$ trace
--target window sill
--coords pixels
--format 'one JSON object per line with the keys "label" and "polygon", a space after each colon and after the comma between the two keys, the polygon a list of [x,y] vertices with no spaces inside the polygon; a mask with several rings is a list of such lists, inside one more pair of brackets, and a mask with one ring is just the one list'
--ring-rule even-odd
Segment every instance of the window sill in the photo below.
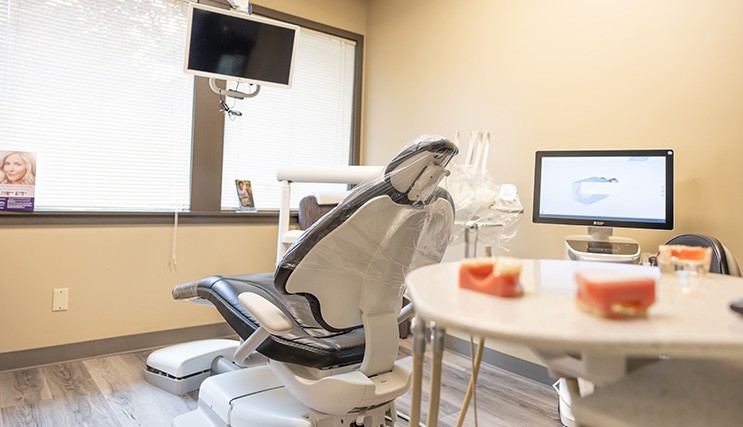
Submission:
{"label": "window sill", "polygon": [[[168,224],[174,224],[174,212],[86,212],[52,211],[10,212],[0,212],[0,226],[17,225],[29,226],[42,225],[109,225]],[[246,223],[261,224],[278,224],[278,210],[264,210],[260,211],[182,212],[178,212],[178,224],[242,224]],[[292,217],[296,217],[296,212],[292,212]]]}

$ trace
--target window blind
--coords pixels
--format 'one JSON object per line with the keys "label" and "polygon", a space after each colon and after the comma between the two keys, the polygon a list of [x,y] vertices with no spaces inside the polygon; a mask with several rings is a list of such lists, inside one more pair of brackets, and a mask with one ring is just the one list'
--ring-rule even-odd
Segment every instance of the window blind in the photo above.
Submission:
{"label": "window blind", "polygon": [[0,149],[37,152],[36,209],[139,211],[185,209],[189,207],[193,78],[182,72],[188,2],[179,0],[0,0]]}
{"label": "window blind", "polygon": [[[355,43],[303,28],[300,32],[292,89],[263,87],[257,97],[238,101],[228,99],[226,103],[242,113],[242,117],[226,118],[223,155],[222,195],[221,200],[222,209],[235,209],[238,205],[235,187],[235,179],[251,181],[256,207],[260,209],[274,209],[280,206],[281,185],[276,179],[277,167],[294,165],[311,166],[336,166],[349,164],[352,130],[355,48]],[[343,191],[347,187],[342,184],[292,184],[292,206],[296,208],[299,198],[312,191]]]}

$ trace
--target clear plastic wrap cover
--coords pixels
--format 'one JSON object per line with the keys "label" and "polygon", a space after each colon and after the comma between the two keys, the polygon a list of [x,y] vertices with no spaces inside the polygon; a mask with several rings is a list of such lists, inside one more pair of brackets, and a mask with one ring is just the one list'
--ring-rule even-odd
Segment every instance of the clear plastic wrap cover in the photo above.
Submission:
{"label": "clear plastic wrap cover", "polygon": [[444,182],[444,186],[452,196],[456,209],[456,218],[454,230],[452,236],[452,243],[461,243],[463,239],[465,222],[472,221],[478,224],[478,241],[491,245],[497,250],[509,252],[509,244],[517,234],[520,220],[523,214],[523,207],[520,201],[516,187],[511,184],[496,184],[488,172],[468,165],[452,165],[450,169],[451,173]]}
{"label": "clear plastic wrap cover", "polygon": [[305,295],[312,306],[316,320],[331,330],[341,330],[361,325],[361,311],[369,315],[400,312],[405,274],[414,267],[439,262],[450,239],[454,220],[454,211],[450,195],[438,185],[447,172],[445,168],[449,161],[457,152],[456,146],[445,138],[426,136],[419,138],[405,148],[387,167],[383,177],[358,185],[346,199],[312,226],[287,252],[277,268],[275,284],[279,292]]}

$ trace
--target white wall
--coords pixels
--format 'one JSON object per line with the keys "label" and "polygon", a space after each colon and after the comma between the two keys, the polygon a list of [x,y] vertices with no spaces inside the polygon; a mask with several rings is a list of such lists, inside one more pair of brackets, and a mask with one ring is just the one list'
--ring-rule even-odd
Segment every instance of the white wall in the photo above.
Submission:
{"label": "white wall", "polygon": [[643,0],[608,1],[578,0],[549,1],[463,0],[455,2],[439,0],[372,0],[368,3],[364,154],[368,164],[383,163],[416,134],[437,133],[452,137],[455,131],[491,130],[495,138],[488,165],[497,181],[517,184],[526,212],[511,251],[515,256],[561,258],[564,235],[584,233],[585,228],[531,224],[534,151],[541,149],[586,149],[673,148],[676,152],[676,230],[668,232],[615,229],[615,234],[636,238],[648,253],[673,236],[687,231],[714,234],[743,259],[743,230],[738,220],[743,204],[740,192],[743,127],[743,2],[720,0],[705,1]]}

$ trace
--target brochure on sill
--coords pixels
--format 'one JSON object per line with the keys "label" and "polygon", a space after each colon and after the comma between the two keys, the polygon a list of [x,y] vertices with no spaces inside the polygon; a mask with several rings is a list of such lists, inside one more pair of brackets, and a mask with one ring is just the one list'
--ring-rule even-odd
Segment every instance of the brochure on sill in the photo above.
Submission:
{"label": "brochure on sill", "polygon": [[238,200],[238,211],[254,211],[256,210],[254,202],[252,189],[250,180],[244,180],[236,179],[235,184],[236,192]]}
{"label": "brochure on sill", "polygon": [[36,153],[30,152],[6,150],[0,148],[0,211],[33,211],[35,200],[36,168]]}

